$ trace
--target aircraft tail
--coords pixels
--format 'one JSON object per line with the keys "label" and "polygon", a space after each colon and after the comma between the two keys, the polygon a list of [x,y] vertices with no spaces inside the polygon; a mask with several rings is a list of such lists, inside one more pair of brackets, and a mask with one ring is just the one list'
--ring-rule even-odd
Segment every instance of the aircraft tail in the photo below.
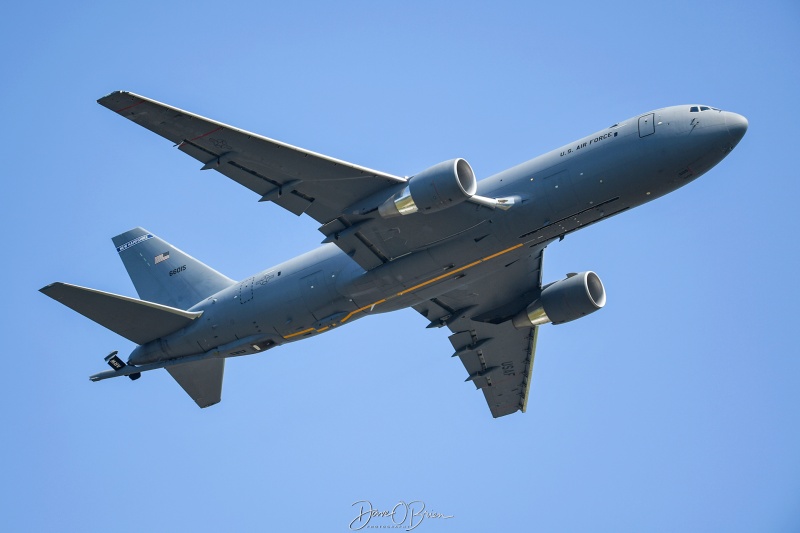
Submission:
{"label": "aircraft tail", "polygon": [[[155,303],[97,290],[59,282],[42,287],[41,292],[103,326],[140,345],[157,339],[185,327],[201,316],[203,312],[191,312]],[[167,371],[202,409],[220,402],[224,370],[224,359],[210,358],[166,366]],[[113,352],[105,359],[114,370],[111,374],[125,375],[134,380],[141,376],[141,367],[130,366],[116,356],[117,352]],[[93,381],[99,380],[100,376],[92,376]]]}
{"label": "aircraft tail", "polygon": [[188,309],[205,298],[235,283],[235,281],[225,276],[144,229],[137,227],[113,238],[112,240],[141,299],[180,309]]}

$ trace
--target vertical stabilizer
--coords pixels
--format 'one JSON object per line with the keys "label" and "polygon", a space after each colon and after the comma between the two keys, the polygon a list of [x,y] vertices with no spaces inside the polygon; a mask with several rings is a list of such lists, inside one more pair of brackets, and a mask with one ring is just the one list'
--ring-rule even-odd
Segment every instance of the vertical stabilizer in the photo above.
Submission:
{"label": "vertical stabilizer", "polygon": [[138,227],[113,238],[113,242],[141,299],[181,309],[187,309],[209,296],[235,283],[235,282],[144,229]]}

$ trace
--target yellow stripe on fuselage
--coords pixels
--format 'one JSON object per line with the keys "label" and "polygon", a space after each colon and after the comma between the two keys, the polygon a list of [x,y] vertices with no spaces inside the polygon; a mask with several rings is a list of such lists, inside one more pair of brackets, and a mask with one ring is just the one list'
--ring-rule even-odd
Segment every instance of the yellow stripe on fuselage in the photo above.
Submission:
{"label": "yellow stripe on fuselage", "polygon": [[376,306],[386,302],[390,299],[408,294],[441,280],[485,262],[496,258],[517,249],[521,248],[524,244],[520,243],[511,247],[477,260],[461,267],[457,268],[401,291],[375,302],[352,311],[342,318],[339,323],[324,327],[318,330],[312,327],[298,332],[283,336],[284,340],[314,332],[320,333],[338,325],[343,324],[355,315],[368,309],[372,309]]}

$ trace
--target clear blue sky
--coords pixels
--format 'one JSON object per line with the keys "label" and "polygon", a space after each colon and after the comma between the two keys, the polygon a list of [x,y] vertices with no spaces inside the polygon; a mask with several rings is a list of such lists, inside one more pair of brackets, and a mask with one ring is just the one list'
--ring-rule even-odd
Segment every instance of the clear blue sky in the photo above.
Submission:
{"label": "clear blue sky", "polygon": [[[4,342],[0,518],[6,531],[347,531],[358,500],[370,500],[378,509],[417,499],[454,519],[424,522],[416,531],[800,531],[800,355],[796,339],[797,275],[798,130],[796,125],[800,7],[790,2],[568,2],[539,8],[535,3],[261,2],[11,3],[0,20],[3,178],[0,211],[5,237],[2,273],[6,283],[1,324]],[[36,292],[56,280],[136,295],[109,237],[140,224],[234,278],[242,278],[307,250],[322,240],[312,220],[286,213],[218,174],[198,171],[198,164],[164,140],[96,105],[96,98],[117,89],[129,90],[265,135],[373,168],[407,176],[445,159],[464,156],[482,178],[638,113],[669,105],[700,102],[742,113],[751,121],[748,134],[729,157],[701,179],[664,198],[573,235],[547,249],[546,281],[587,268],[600,273],[610,296],[605,310],[569,325],[542,327],[528,412],[494,420],[451,352],[446,330],[429,330],[413,310],[372,317],[310,340],[228,363],[222,404],[200,411],[164,371],[147,374],[138,381],[88,382],[111,349],[127,354],[132,344]]]}

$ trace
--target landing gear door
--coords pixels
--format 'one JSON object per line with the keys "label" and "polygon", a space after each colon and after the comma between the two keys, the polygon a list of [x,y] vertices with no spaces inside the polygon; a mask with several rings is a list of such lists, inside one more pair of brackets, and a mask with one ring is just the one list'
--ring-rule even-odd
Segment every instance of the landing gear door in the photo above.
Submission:
{"label": "landing gear door", "polygon": [[638,121],[639,134],[640,138],[648,136],[654,134],[655,132],[654,113],[650,113],[639,118]]}

